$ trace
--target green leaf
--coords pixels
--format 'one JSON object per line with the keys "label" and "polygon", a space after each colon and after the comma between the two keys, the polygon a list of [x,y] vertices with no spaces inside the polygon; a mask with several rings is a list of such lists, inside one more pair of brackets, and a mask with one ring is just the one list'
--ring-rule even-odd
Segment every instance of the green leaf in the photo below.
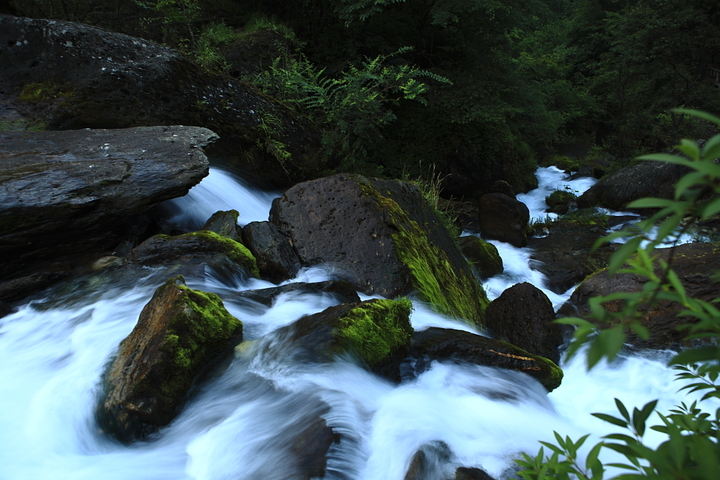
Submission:
{"label": "green leaf", "polygon": [[654,154],[644,155],[637,158],[643,160],[648,160],[657,161],[676,164],[683,165],[692,168],[696,163],[684,158],[679,156],[668,154],[656,153],[658,154]]}
{"label": "green leaf", "polygon": [[622,401],[617,398],[614,399],[617,408],[618,410],[621,414],[624,419],[629,422],[630,421],[630,417],[629,413],[627,409],[622,402]]}
{"label": "green leaf", "polygon": [[710,122],[715,124],[720,127],[720,118],[716,116],[706,112],[692,109],[678,108],[677,109],[673,109],[673,111],[678,113],[682,113],[702,119]]}
{"label": "green leaf", "polygon": [[707,346],[705,347],[701,347],[689,349],[679,353],[670,360],[669,365],[688,365],[696,363],[720,359],[720,348],[715,346]]}
{"label": "green leaf", "polygon": [[628,208],[656,208],[665,207],[673,204],[675,202],[672,200],[664,199],[652,197],[646,197],[634,201],[628,204]]}
{"label": "green leaf", "polygon": [[592,413],[592,415],[608,423],[624,428],[628,426],[628,422],[616,417],[607,414],[601,413]]}
{"label": "green leaf", "polygon": [[617,250],[615,251],[611,257],[608,270],[611,275],[616,273],[625,263],[630,256],[635,253],[642,241],[641,237],[636,237],[629,240]]}
{"label": "green leaf", "polygon": [[707,219],[715,215],[720,212],[720,196],[709,201],[709,202],[702,206],[699,213],[702,220]]}
{"label": "green leaf", "polygon": [[720,155],[720,133],[719,135],[715,135],[707,141],[703,148],[702,154],[703,160],[711,161],[717,159]]}
{"label": "green leaf", "polygon": [[699,160],[700,154],[700,149],[697,144],[697,143],[688,139],[682,139],[680,144],[676,148],[684,153],[693,160]]}
{"label": "green leaf", "polygon": [[675,200],[681,199],[684,193],[692,187],[696,185],[705,183],[705,177],[703,173],[695,171],[687,174],[680,178],[675,187]]}

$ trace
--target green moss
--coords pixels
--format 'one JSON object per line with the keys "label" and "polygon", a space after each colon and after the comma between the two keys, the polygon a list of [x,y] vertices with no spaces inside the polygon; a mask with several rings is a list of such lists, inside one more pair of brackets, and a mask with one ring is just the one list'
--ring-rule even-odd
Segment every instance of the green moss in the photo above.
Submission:
{"label": "green moss", "polygon": [[260,275],[256,259],[252,253],[241,243],[213,232],[205,230],[182,235],[179,237],[188,236],[200,237],[219,246],[218,250],[227,255],[231,260],[244,267],[255,277],[259,278]]}
{"label": "green moss", "polygon": [[39,83],[30,83],[25,85],[18,98],[20,100],[27,103],[42,103],[51,101],[63,97],[70,97],[74,95],[74,89],[69,87],[60,85],[52,81],[46,81]]}
{"label": "green moss", "polygon": [[456,273],[446,253],[430,242],[426,233],[416,222],[412,221],[395,201],[378,193],[371,185],[360,183],[360,187],[367,196],[376,200],[379,205],[387,211],[389,219],[398,232],[392,236],[397,254],[401,262],[408,267],[415,287],[423,299],[432,305],[435,310],[444,315],[460,318],[471,324],[480,326],[484,325],[485,309],[489,302],[484,291],[473,276]]}
{"label": "green moss", "polygon": [[542,356],[532,356],[547,373],[542,379],[539,379],[540,383],[550,392],[561,385],[564,374],[562,368],[552,361]]}
{"label": "green moss", "polygon": [[358,307],[352,309],[339,319],[339,323],[334,330],[334,335],[345,349],[356,352],[370,367],[378,364],[400,348],[409,344],[413,330],[409,321],[409,316],[412,309],[412,304],[408,299],[402,298],[395,300],[376,300],[365,302]]}
{"label": "green moss", "polygon": [[590,227],[598,226],[607,229],[609,224],[609,216],[599,212],[596,209],[591,208],[587,209],[581,209],[573,211],[559,218],[558,221],[569,222],[579,225]]}
{"label": "green moss", "polygon": [[234,337],[242,337],[242,323],[226,310],[221,299],[215,294],[191,289],[185,285],[182,275],[169,280],[160,289],[174,288],[180,290],[181,294],[176,300],[177,313],[168,326],[161,350],[170,362],[171,375],[165,375],[159,388],[164,395],[175,398],[184,396],[198,372],[207,364],[210,359],[225,349],[229,341]]}
{"label": "green moss", "polygon": [[549,195],[545,199],[546,204],[551,207],[561,204],[566,204],[576,199],[576,195],[570,192],[563,190],[556,190]]}

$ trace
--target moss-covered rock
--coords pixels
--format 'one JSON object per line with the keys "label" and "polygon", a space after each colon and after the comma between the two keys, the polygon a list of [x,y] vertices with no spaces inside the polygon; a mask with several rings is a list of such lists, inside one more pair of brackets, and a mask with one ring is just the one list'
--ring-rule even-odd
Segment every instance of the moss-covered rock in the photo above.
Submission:
{"label": "moss-covered rock", "polygon": [[459,245],[462,252],[476,269],[480,278],[488,278],[502,273],[504,268],[502,260],[496,246],[474,235],[470,235],[459,238]]}
{"label": "moss-covered rock", "polygon": [[259,272],[256,260],[252,253],[241,243],[211,231],[203,230],[175,236],[162,235],[155,235],[132,250],[125,259],[125,263],[153,266],[162,265],[167,266],[175,264],[193,265],[208,263],[217,263],[217,256],[221,255],[227,258],[234,264],[243,268],[253,277],[259,277]]}
{"label": "moss-covered rock", "polygon": [[[329,308],[316,314],[303,317],[292,324],[277,330],[278,338],[286,338],[288,343],[282,345],[283,357],[291,356],[294,362],[332,362],[337,356],[347,354],[353,355],[375,372],[382,373],[389,370],[386,365],[392,362],[397,356],[404,357],[411,340],[413,330],[409,319],[412,306],[411,302],[403,297],[397,300],[377,299],[364,302],[343,304]],[[399,376],[390,374],[391,378]]]}
{"label": "moss-covered rock", "polygon": [[469,265],[441,220],[414,183],[373,179],[354,175],[341,174],[297,185],[274,202],[269,219],[289,239],[305,265],[328,264],[339,269],[344,277],[364,293],[392,298],[409,294],[414,291],[441,313],[463,319],[472,324],[482,325],[487,298],[474,276]]}
{"label": "moss-covered rock", "polygon": [[130,442],[144,437],[170,422],[176,415],[194,381],[218,356],[232,351],[232,346],[242,340],[242,323],[228,312],[217,295],[187,288],[182,277],[174,277],[157,289],[151,300],[144,308],[136,326],[128,337],[121,342],[118,354],[104,377],[105,394],[97,410],[98,421],[104,430],[124,442]]}

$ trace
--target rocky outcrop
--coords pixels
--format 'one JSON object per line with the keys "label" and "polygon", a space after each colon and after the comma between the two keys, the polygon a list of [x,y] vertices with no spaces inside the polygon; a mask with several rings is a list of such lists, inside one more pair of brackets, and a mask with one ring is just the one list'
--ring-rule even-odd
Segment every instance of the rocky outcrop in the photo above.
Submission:
{"label": "rocky outcrop", "polygon": [[276,331],[276,337],[282,339],[282,357],[291,358],[293,363],[312,363],[333,361],[337,355],[348,354],[352,355],[374,371],[385,376],[385,366],[399,356],[404,357],[412,337],[412,329],[409,318],[412,305],[408,299],[392,300],[380,299],[357,303],[351,303],[334,306],[314,315],[305,316],[293,323]]}
{"label": "rocky outcrop", "polygon": [[314,153],[319,145],[319,134],[309,122],[264,96],[244,82],[209,73],[176,51],[148,41],[77,23],[49,20],[31,19],[0,15],[0,90],[13,100],[18,111],[48,129],[119,128],[147,125],[203,125],[218,133],[222,140],[216,146],[246,169],[275,184],[285,186],[318,173],[313,164]]}
{"label": "rocky outcrop", "polygon": [[624,168],[598,182],[579,197],[576,202],[580,208],[599,206],[615,210],[625,210],[628,204],[633,201],[645,197],[674,198],[674,187],[678,180],[689,171],[686,167],[670,163],[650,161],[645,161],[633,166]]}
{"label": "rocky outcrop", "polygon": [[499,274],[503,272],[503,262],[496,247],[492,244],[480,238],[473,235],[464,236],[459,239],[459,245],[462,252],[476,270],[480,278],[486,279]]}
{"label": "rocky outcrop", "polygon": [[528,227],[529,218],[529,211],[526,205],[516,199],[500,193],[491,193],[484,195],[480,198],[479,219],[480,231],[485,238],[494,239],[509,243],[517,247],[523,247],[527,245],[530,231]]}
{"label": "rocky outcrop", "polygon": [[564,343],[563,332],[560,325],[552,323],[556,316],[551,302],[543,292],[531,284],[527,283],[519,283],[507,289],[496,299],[491,302],[486,311],[486,323],[489,333],[494,337],[508,342],[533,354],[543,356],[559,364],[560,356],[558,348]]}
{"label": "rocky outcrop", "polygon": [[433,360],[446,360],[507,369],[526,373],[540,382],[549,392],[560,385],[563,375],[562,370],[553,362],[543,357],[531,354],[526,351],[508,343],[464,331],[432,327],[414,334],[410,354],[414,361],[415,368],[418,373]]}
{"label": "rocky outcrop", "polygon": [[104,376],[105,393],[97,409],[97,417],[102,429],[126,443],[143,438],[170,422],[176,415],[194,381],[210,364],[242,339],[242,324],[225,310],[222,301],[214,294],[193,290],[185,286],[182,277],[175,277],[156,290],[150,302],[144,307],[136,326],[128,337],[121,342],[117,356]]}
{"label": "rocky outcrop", "polygon": [[209,231],[232,240],[241,242],[241,230],[237,224],[239,213],[237,210],[231,210],[229,211],[218,211],[211,216],[201,230]]}
{"label": "rocky outcrop", "polygon": [[[714,275],[720,270],[720,247],[711,243],[694,243],[676,247],[674,253],[669,249],[656,250],[660,259],[667,261],[672,254],[672,266],[686,290],[687,296],[710,302],[720,297],[720,283],[716,283]],[[679,349],[683,347],[687,330],[678,330],[679,325],[693,323],[692,317],[680,317],[680,312],[686,308],[674,302],[660,301],[656,308],[642,307],[641,312],[641,323],[650,331],[650,338],[646,340],[640,338],[634,333],[628,331],[627,343],[643,348],[666,349]],[[611,276],[604,270],[582,281],[568,302],[560,309],[559,313],[566,316],[583,316],[589,313],[588,300],[595,296],[604,296],[616,292],[636,292],[641,290],[648,279],[630,274],[618,274]],[[605,308],[611,311],[619,311],[622,307],[621,300],[604,303]]]}
{"label": "rocky outcrop", "polygon": [[221,272],[228,267],[236,272],[239,268],[246,276],[258,277],[259,273],[255,259],[251,252],[239,242],[206,230],[176,236],[158,235],[151,237],[133,249],[124,260],[125,264],[135,265],[172,267],[170,273],[179,274],[205,276],[205,266],[209,266]]}
{"label": "rocky outcrop", "polygon": [[244,243],[256,258],[261,277],[277,284],[296,276],[302,266],[300,259],[288,240],[288,238],[282,235],[271,222],[249,222],[242,230],[243,239]]}
{"label": "rocky outcrop", "polygon": [[123,239],[138,233],[132,230],[134,220],[159,202],[184,195],[208,173],[208,162],[202,148],[218,137],[203,127],[143,127],[119,130],[84,130],[61,132],[0,132],[0,258],[0,280],[14,276],[47,260],[97,250],[112,251]]}
{"label": "rocky outcrop", "polygon": [[475,324],[482,324],[487,301],[484,292],[475,279],[469,266],[435,212],[429,206],[416,186],[407,182],[372,179],[354,175],[339,174],[314,181],[298,184],[274,201],[270,214],[270,220],[284,236],[288,237],[304,265],[324,264],[336,268],[362,293],[392,298],[416,291],[441,313],[460,318]]}

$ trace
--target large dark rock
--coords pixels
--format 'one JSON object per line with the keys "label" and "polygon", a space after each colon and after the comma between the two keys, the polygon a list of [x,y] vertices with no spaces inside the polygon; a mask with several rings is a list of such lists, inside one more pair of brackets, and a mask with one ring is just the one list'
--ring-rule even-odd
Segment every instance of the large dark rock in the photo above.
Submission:
{"label": "large dark rock", "polygon": [[527,246],[529,230],[528,226],[529,218],[529,211],[526,205],[516,199],[500,193],[491,193],[484,195],[480,198],[479,215],[480,230],[485,238],[494,239],[509,243],[517,247]]}
{"label": "large dark rock", "polygon": [[243,240],[245,244],[255,257],[262,277],[276,284],[296,276],[302,266],[300,259],[287,238],[281,234],[271,222],[249,222],[242,230]]}
{"label": "large dark rock", "polygon": [[595,223],[559,220],[548,227],[549,234],[543,237],[532,237],[528,243],[534,268],[547,276],[547,288],[556,293],[562,294],[582,281],[589,275],[605,267],[610,256],[618,246],[613,244],[603,246],[595,250],[591,249],[597,240],[607,234],[607,225],[603,223]]}
{"label": "large dark rock", "polygon": [[221,236],[229,238],[229,239],[241,242],[241,230],[237,224],[239,213],[237,210],[232,210],[228,211],[219,211],[213,214],[204,225],[201,230],[211,231]]}
{"label": "large dark rock", "polygon": [[432,327],[414,334],[410,356],[416,359],[416,368],[427,364],[433,360],[446,360],[507,369],[526,373],[540,382],[549,392],[560,385],[563,375],[562,370],[553,362],[543,357],[531,354],[520,348],[505,342],[464,331]]}
{"label": "large dark rock", "polygon": [[[657,250],[660,259],[667,261],[672,254],[672,266],[686,290],[688,296],[709,302],[720,297],[720,283],[716,282],[714,275],[720,270],[720,247],[712,243],[695,243],[678,246],[673,253],[671,249],[663,249]],[[647,341],[640,338],[635,334],[629,331],[627,342],[640,348],[671,349],[677,350],[685,346],[684,337],[688,334],[687,330],[679,330],[678,327],[684,324],[694,323],[692,317],[680,317],[680,312],[686,308],[674,302],[662,301],[654,308],[645,307],[641,309],[641,322],[650,332],[650,337]],[[566,316],[583,316],[589,313],[588,300],[595,296],[604,296],[616,292],[636,292],[641,290],[648,279],[630,274],[618,274],[611,276],[604,270],[588,278],[580,284],[566,304],[560,309],[559,313]],[[611,311],[619,311],[622,307],[622,300],[604,303],[605,308]]]}
{"label": "large dark rock", "polygon": [[440,312],[478,324],[483,324],[484,308],[487,302],[484,292],[477,282],[467,262],[437,215],[427,203],[416,186],[407,182],[371,179],[355,175],[338,174],[333,176],[298,184],[274,201],[270,214],[270,221],[289,239],[304,265],[324,264],[337,268],[360,292],[393,298],[416,291]]}
{"label": "large dark rock", "polygon": [[564,341],[563,332],[560,325],[552,323],[556,316],[551,302],[543,292],[531,284],[527,283],[519,283],[507,289],[496,299],[491,302],[486,311],[486,325],[490,333],[494,337],[508,342],[531,353],[545,357],[556,363],[560,360],[559,348]]}
{"label": "large dark rock", "polygon": [[399,373],[387,373],[386,367],[388,363],[394,364],[398,356],[404,357],[412,337],[412,329],[409,318],[412,305],[408,299],[392,300],[379,299],[364,302],[343,304],[332,307],[313,315],[304,316],[295,322],[276,331],[275,336],[282,339],[279,355],[286,359],[291,358],[293,363],[312,363],[333,361],[337,355],[350,354],[362,362],[373,371],[383,376],[398,377]]}
{"label": "large dark rock", "polygon": [[171,421],[176,415],[195,379],[216,359],[229,352],[236,343],[242,340],[242,323],[227,312],[217,295],[189,289],[181,277],[175,277],[156,290],[150,302],[145,306],[133,331],[121,342],[118,354],[104,376],[105,394],[98,405],[97,418],[102,428],[123,442],[131,442],[145,437]]}
{"label": "large dark rock", "polygon": [[123,238],[132,233],[133,220],[160,202],[184,195],[208,173],[208,161],[201,148],[218,137],[203,127],[144,127],[120,130],[84,130],[61,132],[0,132],[0,258],[0,279],[16,276],[24,270],[50,259],[93,250],[113,251]]}
{"label": "large dark rock", "polygon": [[634,166],[624,168],[601,180],[585,192],[577,199],[577,203],[580,208],[599,206],[615,210],[624,210],[630,202],[645,197],[674,198],[674,187],[678,180],[689,171],[687,167],[670,163],[650,161],[644,161]]}
{"label": "large dark rock", "polygon": [[[119,128],[146,125],[202,125],[218,133],[222,140],[217,145],[225,155],[242,163],[242,167],[271,182],[286,186],[319,173],[313,161],[319,142],[319,133],[308,121],[269,99],[244,82],[208,72],[176,51],[146,40],[110,32],[83,24],[51,20],[31,19],[0,15],[0,88],[23,115],[50,129]],[[281,154],[267,153],[282,150]]]}
{"label": "large dark rock", "polygon": [[462,252],[475,268],[480,278],[486,279],[502,273],[504,269],[502,260],[496,247],[492,244],[474,235],[463,236],[459,240],[459,245]]}

